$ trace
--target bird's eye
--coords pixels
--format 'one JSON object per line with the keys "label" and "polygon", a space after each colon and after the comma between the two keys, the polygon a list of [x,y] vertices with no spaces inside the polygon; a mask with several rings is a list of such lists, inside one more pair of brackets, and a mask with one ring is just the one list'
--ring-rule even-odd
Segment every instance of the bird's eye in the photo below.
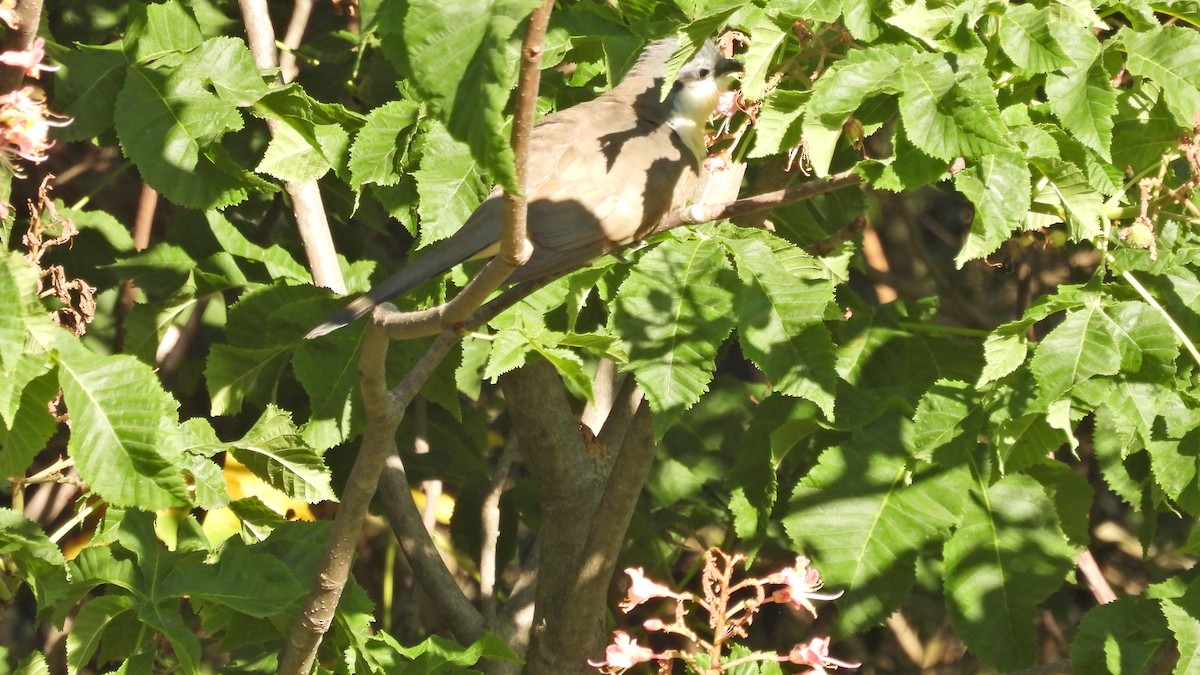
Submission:
{"label": "bird's eye", "polygon": [[710,76],[711,72],[708,68],[703,68],[699,70],[698,74],[701,79],[706,79]]}

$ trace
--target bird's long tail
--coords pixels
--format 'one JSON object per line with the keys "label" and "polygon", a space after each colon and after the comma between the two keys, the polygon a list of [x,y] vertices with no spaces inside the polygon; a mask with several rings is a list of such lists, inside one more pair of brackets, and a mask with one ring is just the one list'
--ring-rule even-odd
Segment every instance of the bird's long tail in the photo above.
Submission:
{"label": "bird's long tail", "polygon": [[472,246],[466,238],[453,237],[434,246],[429,252],[407,264],[399,271],[381,283],[373,287],[365,294],[354,300],[324,323],[310,331],[304,338],[311,339],[325,335],[350,323],[373,310],[378,304],[408,292],[425,281],[435,277],[479,253],[477,246]]}

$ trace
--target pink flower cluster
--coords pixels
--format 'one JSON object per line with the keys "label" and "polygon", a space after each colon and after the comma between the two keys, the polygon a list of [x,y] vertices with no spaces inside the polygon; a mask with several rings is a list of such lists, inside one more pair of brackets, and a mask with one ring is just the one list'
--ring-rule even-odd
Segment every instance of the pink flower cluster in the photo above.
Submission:
{"label": "pink flower cluster", "polygon": [[[642,626],[648,631],[672,633],[686,637],[698,648],[710,654],[709,663],[722,663],[714,669],[703,669],[696,672],[715,673],[743,661],[764,661],[787,662],[810,667],[809,674],[826,675],[830,669],[859,667],[829,656],[829,638],[814,638],[807,643],[794,646],[787,654],[761,652],[729,662],[721,662],[724,652],[722,645],[728,637],[747,636],[744,627],[750,625],[754,614],[765,603],[791,604],[816,616],[815,602],[837,599],[842,593],[818,593],[824,582],[805,556],[797,557],[794,565],[762,578],[753,578],[734,583],[732,576],[734,565],[745,558],[738,555],[727,555],[715,549],[710,550],[704,572],[705,598],[685,592],[679,593],[646,577],[642,568],[625,569],[631,580],[627,596],[619,606],[625,613],[652,598],[668,598],[676,601],[675,620],[671,624],[655,617],[646,620]],[[687,650],[670,650],[660,653],[639,644],[625,632],[619,630],[614,632],[614,641],[606,648],[604,661],[588,663],[608,674],[621,673],[637,664],[659,660],[661,668],[668,669],[671,661],[679,659],[692,663],[692,657]],[[698,606],[710,615],[709,625],[717,629],[718,636],[710,643],[693,632],[684,621],[687,605]],[[753,593],[753,598],[736,601],[734,593]],[[766,586],[778,586],[773,592]],[[724,568],[719,563],[723,558]]]}
{"label": "pink flower cluster", "polygon": [[[0,163],[14,175],[23,175],[17,159],[38,163],[47,160],[46,151],[54,144],[49,138],[50,128],[68,124],[70,119],[50,113],[40,90],[32,86],[25,86],[0,96]],[[57,68],[43,63],[45,41],[38,37],[27,51],[9,51],[0,53],[0,64],[21,68],[28,75],[34,77]],[[7,2],[0,0],[0,21],[7,21],[5,11]]]}

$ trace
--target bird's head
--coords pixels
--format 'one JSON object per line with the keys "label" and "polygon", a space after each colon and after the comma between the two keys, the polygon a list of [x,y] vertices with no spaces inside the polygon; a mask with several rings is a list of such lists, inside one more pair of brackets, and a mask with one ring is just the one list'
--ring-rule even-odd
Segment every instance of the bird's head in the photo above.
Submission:
{"label": "bird's head", "polygon": [[679,70],[670,97],[675,119],[683,118],[698,126],[703,126],[714,113],[721,95],[734,87],[733,75],[744,71],[744,65],[739,61],[724,57],[711,42],[706,42],[692,60]]}

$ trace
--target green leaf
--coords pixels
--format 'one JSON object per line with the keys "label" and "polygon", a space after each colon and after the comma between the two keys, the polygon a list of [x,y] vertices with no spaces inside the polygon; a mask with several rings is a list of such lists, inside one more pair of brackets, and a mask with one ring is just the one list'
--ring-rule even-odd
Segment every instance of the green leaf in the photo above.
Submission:
{"label": "green leaf", "polygon": [[205,220],[212,234],[223,250],[236,257],[263,265],[272,279],[288,279],[307,284],[311,284],[311,276],[304,265],[296,261],[290,252],[277,244],[273,244],[268,247],[263,247],[250,241],[218,211],[210,210],[205,213]]}
{"label": "green leaf", "polygon": [[495,334],[492,339],[487,362],[482,377],[493,382],[502,374],[521,367],[525,364],[527,355],[530,349],[530,340],[522,331],[514,329],[504,329]]}
{"label": "green leaf", "polygon": [[106,631],[111,626],[120,629],[119,621],[134,608],[133,596],[121,594],[114,594],[94,598],[85,603],[78,611],[67,637],[67,661],[70,672],[83,672],[98,649]]}
{"label": "green leaf", "polygon": [[763,103],[755,126],[756,134],[753,147],[748,155],[749,159],[757,159],[786,152],[799,145],[801,138],[801,129],[799,121],[812,92],[775,89]]}
{"label": "green leaf", "polygon": [[202,37],[199,27],[191,13],[178,0],[170,0],[162,3],[130,3],[123,46],[130,59],[136,63],[141,64],[173,53],[190,51],[200,44]]}
{"label": "green leaf", "polygon": [[984,351],[985,365],[976,384],[979,387],[1000,379],[1013,372],[1025,362],[1028,357],[1028,342],[1023,334],[1006,334],[998,332],[994,332],[985,339],[983,347]]}
{"label": "green leaf", "polygon": [[1065,320],[1040,342],[1031,363],[1031,368],[1040,387],[1040,399],[1048,403],[1058,399],[1079,383],[1098,375],[1115,375],[1121,369],[1121,354],[1114,331],[1117,327],[1096,300],[1076,311],[1069,313]]}
{"label": "green leaf", "polygon": [[57,346],[59,381],[72,423],[68,450],[82,479],[109,503],[118,506],[136,506],[150,510],[173,506],[186,506],[190,503],[186,482],[179,468],[180,450],[169,443],[175,430],[177,402],[163,390],[151,367],[127,356],[97,356],[64,334]]}
{"label": "green leaf", "polygon": [[0,262],[0,374],[9,375],[23,358],[27,333],[27,321],[40,318],[42,323],[49,324],[45,311],[41,306],[36,297],[38,270],[25,257],[15,252],[8,252]]}
{"label": "green leaf", "polygon": [[517,192],[515,169],[503,114],[509,93],[515,83],[520,45],[513,37],[522,21],[541,0],[472,0],[451,4],[430,0],[410,0],[404,23],[403,42],[416,85],[437,102],[439,112],[451,135],[468,144],[472,156],[508,190]]}
{"label": "green leaf", "polygon": [[226,607],[245,615],[263,618],[286,612],[296,600],[305,595],[307,589],[283,562],[269,554],[256,548],[230,543],[214,564],[196,564],[178,567],[168,574],[162,584],[162,593],[169,596],[188,597],[194,602],[212,603]]}
{"label": "green leaf", "polygon": [[1034,202],[1052,206],[1063,214],[1062,218],[1068,225],[1072,241],[1084,241],[1096,237],[1101,233],[1100,220],[1103,199],[1078,167],[1068,162],[1047,158],[1036,158],[1030,162],[1045,179],[1036,181],[1042,186],[1039,194],[1035,195]]}
{"label": "green leaf", "polygon": [[1061,122],[1064,129],[1085,146],[1094,150],[1104,159],[1111,162],[1111,147],[1113,140],[1114,117],[1117,111],[1117,95],[1108,72],[1099,58],[1100,50],[1098,43],[1090,31],[1064,29],[1059,31],[1060,41],[1072,60],[1072,64],[1046,76],[1046,98],[1050,109]]}
{"label": "green leaf", "polygon": [[419,105],[410,101],[400,100],[390,102],[373,110],[368,114],[366,123],[355,138],[350,151],[349,169],[351,174],[351,186],[359,190],[366,183],[387,186],[397,185],[401,178],[397,161],[398,152],[402,149],[411,128],[416,124]]}
{"label": "green leaf", "polygon": [[421,245],[424,246],[447,237],[457,231],[480,203],[488,190],[475,163],[470,159],[468,146],[453,139],[441,124],[433,124],[421,138],[421,165],[413,174],[416,181],[419,200],[417,206],[421,224]]}
{"label": "green leaf", "polygon": [[1191,128],[1197,111],[1200,107],[1200,38],[1195,31],[1179,26],[1164,26],[1145,31],[1136,31],[1127,27],[1121,30],[1119,38],[1127,53],[1125,68],[1133,75],[1150,79],[1160,86],[1163,98],[1179,127]]}
{"label": "green leaf", "polygon": [[39,526],[16,511],[6,508],[0,508],[0,555],[4,556],[10,569],[5,576],[20,579],[32,589],[41,609],[47,608],[48,598],[64,589],[67,583],[67,563],[57,545],[51,541]]}
{"label": "green leaf", "polygon": [[912,47],[888,45],[864,50],[851,50],[846,59],[833,64],[815,83],[805,114],[802,135],[808,147],[810,162],[817,176],[827,176],[836,143],[847,120],[868,98],[879,93],[898,93],[897,83],[905,64],[917,55]]}
{"label": "green leaf", "polygon": [[958,519],[969,478],[964,468],[933,469],[923,464],[911,469],[911,458],[895,449],[897,431],[888,422],[862,430],[849,444],[822,452],[816,467],[797,485],[783,523],[789,537],[804,554],[811,558],[826,580],[827,588],[847,592],[838,602],[839,624],[844,631],[854,632],[881,622],[904,602],[915,579],[916,554],[929,543],[943,539]]}
{"label": "green leaf", "polygon": [[[779,21],[774,20],[765,13],[758,13],[758,19],[750,28],[751,42],[746,52],[739,57],[745,65],[745,72],[741,78],[742,90],[745,97],[751,100],[760,100],[765,92],[768,73],[777,53],[791,35],[790,31],[781,26]],[[782,22],[790,28],[791,20]]]}
{"label": "green leaf", "polygon": [[970,233],[954,261],[960,269],[967,261],[985,257],[1000,247],[1015,229],[1021,228],[1031,203],[1031,176],[1027,162],[1020,155],[1004,153],[985,156],[969,168],[956,174],[954,180],[956,188],[971,201],[975,208]]}
{"label": "green leaf", "polygon": [[214,146],[225,132],[242,128],[242,119],[235,105],[214,95],[195,77],[181,75],[179,71],[167,72],[138,67],[130,68],[114,114],[115,125],[124,152],[139,168],[146,181],[167,198],[181,205],[196,208],[221,208],[244,200],[251,183],[237,173],[231,173],[226,165],[227,161]]}
{"label": "green leaf", "polygon": [[216,343],[211,349],[203,372],[211,400],[212,415],[226,415],[238,413],[247,400],[262,404],[270,400],[290,353],[286,346],[259,348],[245,348]]}
{"label": "green leaf", "polygon": [[338,156],[349,144],[349,137],[341,127],[335,124],[315,126],[316,137],[320,140],[318,146],[311,145],[294,127],[279,124],[261,160],[255,170],[283,181],[304,182],[315,180],[325,175],[333,166]]}
{"label": "green leaf", "polygon": [[1001,48],[1018,67],[1033,73],[1043,73],[1069,66],[1071,61],[1058,41],[1056,32],[1052,30],[1052,16],[1049,9],[1041,8],[1028,4],[1018,4],[1007,8],[1002,14],[999,35]]}
{"label": "green leaf", "polygon": [[180,613],[177,601],[160,604],[142,603],[137,609],[137,615],[140,620],[163,635],[171,646],[172,650],[179,662],[179,671],[189,674],[199,674],[200,642],[194,631],[185,622]]}
{"label": "green leaf", "polygon": [[[913,419],[913,435],[914,457],[931,462],[935,457],[935,452],[945,447],[942,455],[947,455],[947,460],[957,460],[970,454],[978,444],[978,436],[983,422],[982,403],[974,387],[965,382],[952,380],[938,380],[922,397]],[[952,465],[959,461],[947,461]]]}
{"label": "green leaf", "polygon": [[106,45],[79,45],[73,50],[56,52],[55,57],[62,67],[55,77],[54,110],[72,118],[72,123],[58,130],[55,136],[65,141],[85,140],[99,135],[113,126],[113,113],[118,95],[125,81],[127,64],[126,57],[119,42]]}
{"label": "green leaf", "polygon": [[13,380],[20,380],[21,388],[13,393],[12,399],[17,408],[6,415],[7,423],[0,423],[0,475],[7,476],[26,473],[37,455],[46,449],[46,445],[59,425],[47,407],[57,396],[59,385],[55,372],[48,370],[49,360],[46,355],[31,355],[20,364],[13,374],[7,377],[0,375],[0,384],[8,384]]}
{"label": "green leaf", "polygon": [[943,54],[920,54],[903,66],[900,79],[903,87],[899,107],[906,134],[915,146],[934,158],[950,160],[960,156],[972,160],[1013,149],[1005,128],[1001,121],[991,80],[981,66],[960,63],[957,74]]}
{"label": "green leaf", "polygon": [[630,360],[625,369],[633,372],[655,413],[656,435],[660,436],[686,410],[696,403],[707,389],[714,373],[716,352],[734,326],[734,302],[731,266],[720,246],[712,240],[671,241],[662,244],[640,259],[618,291],[612,315],[612,326],[628,347]]}
{"label": "green leaf", "polygon": [[1166,617],[1158,602],[1143,597],[1127,597],[1091,609],[1080,622],[1078,633],[1071,645],[1071,657],[1073,668],[1078,672],[1140,673],[1152,672],[1160,651],[1169,648],[1170,634]]}
{"label": "green leaf", "polygon": [[1038,656],[1037,639],[1034,629],[1036,606],[1061,586],[1067,574],[1074,567],[1075,549],[1069,545],[1059,525],[1053,504],[1036,482],[1026,476],[1010,475],[989,487],[979,486],[979,491],[972,493],[962,512],[962,521],[944,548],[946,594],[954,625],[970,650],[992,666],[1005,671],[1035,665]]}
{"label": "green leaf", "polygon": [[337,499],[330,485],[330,474],[322,458],[304,443],[299,432],[293,424],[289,413],[272,405],[268,407],[261,417],[242,439],[234,443],[233,455],[257,476],[294,499],[308,503]]}
{"label": "green leaf", "polygon": [[834,367],[832,341],[822,322],[826,307],[833,301],[833,288],[823,277],[821,268],[810,256],[791,244],[762,230],[723,229],[722,243],[733,254],[742,286],[739,301],[738,332],[743,351],[764,373],[775,390],[788,395],[802,397],[817,403],[829,419],[834,418],[834,401],[837,379]]}

